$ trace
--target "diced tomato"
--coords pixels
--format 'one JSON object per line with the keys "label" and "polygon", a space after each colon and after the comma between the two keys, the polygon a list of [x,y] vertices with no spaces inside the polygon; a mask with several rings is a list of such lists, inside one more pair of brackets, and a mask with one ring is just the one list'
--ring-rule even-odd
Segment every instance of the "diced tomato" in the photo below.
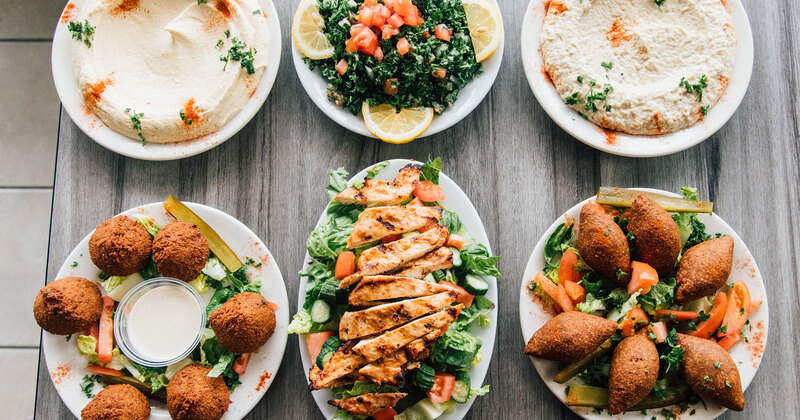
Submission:
{"label": "diced tomato", "polygon": [[394,419],[397,414],[397,413],[392,407],[388,407],[372,415],[373,420],[394,420]]}
{"label": "diced tomato", "polygon": [[623,336],[627,337],[633,335],[640,326],[645,325],[649,323],[649,319],[646,313],[640,307],[635,307],[629,311],[625,318],[620,325]]}
{"label": "diced tomato", "polygon": [[391,15],[391,16],[387,18],[387,23],[398,29],[404,24],[403,18],[399,15],[395,13]]}
{"label": "diced tomato", "polygon": [[388,39],[395,35],[399,34],[399,30],[390,25],[383,25],[382,28],[382,39]]}
{"label": "diced tomato", "polygon": [[696,312],[690,311],[666,310],[656,310],[654,315],[658,318],[667,318],[671,320],[678,321],[687,321],[692,320],[698,317],[700,315]]}
{"label": "diced tomato", "polygon": [[358,51],[358,47],[355,41],[352,37],[345,42],[345,49],[347,53],[353,53]]}
{"label": "diced tomato", "polygon": [[642,294],[647,294],[653,285],[657,284],[659,280],[656,270],[648,264],[642,262],[634,261],[631,263],[632,269],[632,273],[630,281],[628,284],[628,294],[632,294],[638,291]]}
{"label": "diced tomato", "polygon": [[443,24],[438,24],[435,28],[435,37],[444,41],[449,41],[451,39],[452,31],[449,29]]}
{"label": "diced tomato", "polygon": [[88,365],[87,368],[91,373],[100,374],[108,376],[123,376],[124,374],[122,371],[101,366],[95,365]]}
{"label": "diced tomato", "polygon": [[431,401],[435,403],[443,403],[449,401],[455,386],[455,377],[454,375],[442,372],[436,372],[435,374],[433,387],[427,392],[427,394]]}
{"label": "diced tomato", "polygon": [[656,322],[658,323],[653,323],[649,325],[650,330],[655,336],[657,343],[664,343],[668,334],[666,324],[663,322]]}
{"label": "diced tomato", "polygon": [[352,37],[354,37],[362,31],[366,26],[362,24],[358,23],[351,26],[350,31],[351,38]]}
{"label": "diced tomato", "polygon": [[322,332],[313,333],[306,335],[306,343],[309,354],[311,360],[316,360],[317,357],[325,341],[329,338],[334,334],[331,330]]}
{"label": "diced tomato", "polygon": [[391,10],[395,10],[395,4],[396,0],[384,0],[384,4]]}
{"label": "diced tomato", "polygon": [[425,226],[418,229],[419,232],[422,233],[426,232],[439,226],[438,224],[430,224],[432,225]]}
{"label": "diced tomato", "polygon": [[558,309],[564,312],[574,310],[572,302],[569,298],[563,285],[557,285],[554,283],[540,272],[535,276],[534,280],[555,303]]}
{"label": "diced tomato", "polygon": [[454,234],[449,234],[446,240],[445,245],[450,247],[451,246],[456,248],[460,250],[467,244],[468,240],[461,236]]}
{"label": "diced tomato", "polygon": [[103,296],[101,314],[99,323],[97,349],[99,363],[107,364],[112,361],[113,340],[114,338],[112,313],[116,302],[110,296]]}
{"label": "diced tomato", "polygon": [[402,16],[407,16],[411,11],[412,7],[415,7],[411,0],[395,0],[392,7],[395,12]]}
{"label": "diced tomato", "polygon": [[409,13],[405,15],[403,15],[405,24],[411,26],[415,27],[421,25],[424,21],[422,18],[418,8],[412,5],[412,7]]}
{"label": "diced tomato", "polygon": [[373,10],[368,7],[362,7],[359,12],[357,19],[358,21],[366,26],[373,26]]}
{"label": "diced tomato", "polygon": [[464,307],[469,308],[472,304],[474,299],[474,295],[470,294],[462,287],[450,282],[442,281],[437,284],[450,288],[457,294],[456,302],[460,303],[464,305]]}
{"label": "diced tomato", "polygon": [[340,75],[344,75],[346,73],[348,64],[346,60],[342,59],[336,64],[335,68]]}
{"label": "diced tomato", "polygon": [[446,75],[446,69],[443,67],[439,66],[432,72],[432,76],[438,78],[444,78]]}
{"label": "diced tomato", "polygon": [[568,281],[577,283],[581,280],[579,275],[574,266],[577,264],[577,255],[571,248],[566,251],[563,254],[559,264],[559,280],[564,282]]}
{"label": "diced tomato", "polygon": [[718,331],[717,337],[721,338],[727,335],[739,335],[739,332],[749,317],[751,309],[750,292],[743,280],[736,282],[730,292],[726,312],[721,325],[727,332]]}
{"label": "diced tomato", "polygon": [[384,56],[381,48],[379,47],[377,47],[374,51],[373,55],[376,58],[378,62],[382,61],[382,60]]}
{"label": "diced tomato", "polygon": [[718,343],[721,347],[727,351],[736,343],[741,340],[741,336],[739,332],[735,334],[731,335],[727,335],[718,341]]}
{"label": "diced tomato", "polygon": [[346,251],[341,253],[340,253],[337,259],[335,267],[335,277],[340,280],[354,273],[356,268],[355,255],[352,251]]}
{"label": "diced tomato", "polygon": [[577,283],[572,281],[567,280],[563,282],[564,288],[567,294],[571,300],[575,303],[581,303],[585,301],[586,293],[585,289]]}
{"label": "diced tomato", "polygon": [[405,205],[408,206],[424,206],[424,205],[420,199],[416,197],[410,201],[410,202]]}
{"label": "diced tomato", "polygon": [[393,94],[397,94],[399,90],[398,82],[398,78],[389,78],[391,79],[386,79],[384,85],[384,93],[389,95]]}
{"label": "diced tomato", "polygon": [[696,331],[691,334],[694,336],[706,339],[712,337],[721,324],[723,320],[727,307],[728,299],[726,294],[720,292],[715,295],[713,300],[712,307],[709,313],[709,318],[698,325]]}
{"label": "diced tomato", "polygon": [[382,4],[379,4],[373,7],[374,13],[384,18],[385,19],[387,19],[393,14],[391,10],[387,6]]}
{"label": "diced tomato", "polygon": [[237,374],[242,375],[244,374],[248,365],[252,353],[245,353],[238,356],[235,360],[233,364],[232,368]]}
{"label": "diced tomato", "polygon": [[392,242],[393,242],[402,238],[402,235],[400,234],[395,234],[397,235],[392,235],[385,237],[381,239],[382,243],[385,244]]}
{"label": "diced tomato", "polygon": [[424,31],[420,34],[426,38],[429,38],[430,37],[430,33],[429,35],[428,31]]}
{"label": "diced tomato", "polygon": [[97,340],[99,336],[99,327],[97,323],[93,323],[95,324],[90,325],[89,330],[86,331],[83,335],[91,336],[95,338],[96,342],[95,346],[95,350],[97,353]]}
{"label": "diced tomato", "polygon": [[445,196],[441,187],[437,185],[430,181],[426,181],[419,182],[413,191],[413,195],[418,198],[424,202],[434,202],[444,200]]}
{"label": "diced tomato", "polygon": [[378,1],[376,0],[365,0],[362,7],[372,7],[378,5]]}
{"label": "diced tomato", "polygon": [[398,41],[396,45],[397,50],[400,55],[404,55],[409,52],[410,48],[410,44],[409,43],[405,37],[404,37],[399,40]]}

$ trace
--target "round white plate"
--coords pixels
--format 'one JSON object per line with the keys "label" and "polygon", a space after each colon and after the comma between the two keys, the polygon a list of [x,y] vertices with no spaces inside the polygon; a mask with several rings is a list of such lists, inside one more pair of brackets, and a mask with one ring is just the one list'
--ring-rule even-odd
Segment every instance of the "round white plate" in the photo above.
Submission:
{"label": "round white plate", "polygon": [[[459,122],[474,110],[480,103],[492,87],[501,65],[504,47],[504,34],[496,51],[489,58],[482,62],[482,73],[460,90],[456,102],[439,116],[435,116],[429,127],[419,138],[429,136],[443,131]],[[376,138],[367,128],[361,114],[353,115],[349,110],[339,107],[329,100],[327,96],[327,82],[321,75],[319,69],[311,70],[303,60],[303,56],[293,44],[292,56],[295,69],[304,88],[309,96],[319,109],[323,111],[328,117],[343,127],[355,133],[369,137]],[[488,0],[497,7],[499,12],[499,7],[496,0]]]}
{"label": "round white plate", "polygon": [[[51,58],[52,69],[55,86],[63,107],[75,124],[90,138],[105,148],[122,155],[133,158],[156,161],[180,159],[201,153],[217,146],[235,135],[256,115],[268,96],[275,80],[279,68],[281,51],[281,34],[277,12],[272,0],[257,0],[267,18],[269,41],[267,67],[255,92],[242,110],[216,132],[211,134],[182,142],[165,144],[149,143],[143,146],[139,140],[129,138],[110,129],[94,113],[88,113],[84,103],[72,69],[71,37],[67,27],[68,19],[60,18],[54,34]],[[78,13],[81,6],[88,0],[70,0],[67,6],[73,4]]]}
{"label": "round white plate", "polygon": [[[769,315],[766,290],[762,277],[754,259],[744,242],[723,219],[714,213],[698,215],[699,219],[706,225],[706,231],[711,234],[720,233],[731,236],[735,242],[733,268],[728,282],[744,280],[753,297],[762,296],[763,300],[759,308],[751,312],[750,319],[751,331],[744,331],[750,342],[740,341],[731,348],[730,354],[739,369],[743,390],[746,390],[755,375],[762,358],[766,345]],[[577,227],[581,208],[589,201],[597,198],[594,196],[577,204],[556,220],[547,230],[537,244],[527,264],[520,291],[519,314],[524,343],[554,315],[552,308],[545,309],[540,300],[528,287],[531,280],[544,269],[543,247],[546,240],[560,224],[573,220]],[[544,382],[555,396],[563,403],[566,398],[566,388],[572,383],[580,383],[574,378],[565,384],[557,384],[551,379],[559,372],[558,363],[531,357],[531,361]],[[700,402],[691,406],[697,412],[691,419],[715,419],[727,409],[711,402],[704,403]],[[592,408],[580,407],[567,407],[584,419],[607,420],[609,416],[607,411],[597,415]],[[639,411],[615,415],[614,419],[633,419],[658,417],[663,409],[650,409],[645,416]],[[670,192],[652,189],[638,188],[639,190],[679,196]]]}
{"label": "round white plate", "polygon": [[[467,196],[458,185],[442,172],[439,181],[444,193],[447,198],[439,202],[443,206],[456,213],[464,226],[477,242],[484,245],[491,255],[491,249],[486,232],[477,212]],[[485,276],[491,286],[486,297],[495,303],[494,309],[488,313],[492,323],[487,327],[472,326],[472,332],[484,342],[481,348],[482,354],[481,362],[470,371],[471,387],[478,388],[482,386],[485,377],[492,357],[495,340],[499,305],[497,298],[497,278]],[[337,410],[326,402],[332,398],[332,393],[330,389],[323,389],[311,392],[320,410],[327,419],[331,419]],[[400,170],[413,161],[402,159],[393,159],[382,171],[376,179],[389,181],[394,178]],[[474,401],[474,397],[464,404],[456,404],[453,413],[441,416],[440,419],[453,420],[461,419],[466,415]],[[307,381],[311,362],[305,341],[305,335],[299,335],[298,340],[304,372]],[[298,300],[298,308],[302,308],[305,298],[306,278],[302,277],[300,285]],[[359,172],[349,180],[348,186],[357,180],[363,180],[369,167]],[[324,211],[316,226],[325,220],[327,216]],[[312,261],[310,256],[307,252],[305,258],[307,262]]]}
{"label": "round white plate", "polygon": [[[231,403],[223,418],[227,420],[241,419],[259,402],[270,386],[280,366],[287,341],[287,329],[289,317],[289,305],[284,283],[276,262],[263,242],[245,225],[224,212],[201,204],[184,203],[194,212],[213,228],[241,259],[249,257],[263,265],[259,267],[249,266],[246,272],[251,281],[261,281],[261,294],[269,301],[278,305],[276,312],[276,326],[274,334],[260,350],[252,355],[245,374],[240,376],[241,382],[230,395]],[[42,347],[52,381],[61,398],[74,415],[80,419],[80,411],[90,401],[80,390],[80,383],[84,375],[91,374],[86,368],[86,359],[79,354],[75,342],[75,334],[69,342],[65,337],[42,332]],[[93,265],[88,252],[88,243],[93,230],[75,248],[61,267],[56,278],[71,276],[84,277],[98,284],[99,269]],[[174,219],[163,207],[162,203],[151,203],[120,213],[126,215],[144,214],[154,219],[157,224],[162,227]],[[151,406],[151,419],[170,419],[166,405],[153,399],[149,399]],[[207,292],[201,295],[207,303],[214,292]],[[96,384],[94,388],[95,395],[100,390],[101,386]]]}
{"label": "round white plate", "polygon": [[584,119],[576,112],[567,106],[553,86],[545,70],[540,48],[540,35],[545,14],[544,4],[550,0],[531,0],[526,10],[521,33],[521,55],[525,73],[534,95],[547,114],[565,131],[580,141],[594,148],[616,155],[632,157],[651,157],[667,155],[687,149],[699,143],[714,134],[730,119],[743,99],[750,80],[753,62],[753,40],[748,18],[740,0],[727,0],[727,7],[730,12],[737,40],[736,61],[727,87],[721,98],[709,111],[706,117],[692,126],[669,134],[652,136],[634,135],[606,130]]}

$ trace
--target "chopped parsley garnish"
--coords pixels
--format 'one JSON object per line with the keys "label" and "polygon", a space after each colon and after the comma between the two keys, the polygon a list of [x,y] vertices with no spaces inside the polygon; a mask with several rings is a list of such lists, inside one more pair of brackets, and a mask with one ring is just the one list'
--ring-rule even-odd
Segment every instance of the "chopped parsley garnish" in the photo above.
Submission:
{"label": "chopped parsley garnish", "polygon": [[673,368],[677,369],[680,365],[680,363],[683,359],[684,355],[684,351],[677,343],[677,332],[673,327],[669,332],[665,340],[664,350],[661,354],[660,357],[666,364],[665,374]]}
{"label": "chopped parsley garnish", "polygon": [[252,12],[253,15],[257,15],[261,14],[261,10],[259,9],[257,9]]}
{"label": "chopped parsley garnish", "polygon": [[700,77],[699,82],[695,84],[691,84],[685,77],[682,77],[679,86],[685,88],[687,93],[694,93],[696,96],[696,101],[701,103],[703,95],[703,89],[708,86],[708,78],[705,74]]}
{"label": "chopped parsley garnish", "polygon": [[92,40],[94,32],[96,27],[89,24],[88,20],[84,20],[84,23],[78,22],[68,22],[68,29],[72,34],[72,38],[80,41],[81,39],[87,47],[91,47]]}
{"label": "chopped parsley garnish", "polygon": [[708,114],[709,106],[707,105],[705,106],[701,106],[701,112],[703,116],[706,116]]}
{"label": "chopped parsley garnish", "polygon": [[609,70],[611,70],[613,66],[613,61],[604,62],[606,61],[602,62],[601,61],[601,65],[605,68]]}
{"label": "chopped parsley garnish", "polygon": [[67,342],[69,342],[72,336],[71,334],[69,335],[68,335],[65,337]]}
{"label": "chopped parsley garnish", "polygon": [[142,133],[141,126],[141,117],[145,114],[141,113],[138,113],[130,108],[126,108],[125,113],[127,114],[132,112],[130,119],[132,123],[132,128],[137,131],[138,136],[141,141],[143,146],[147,143]]}
{"label": "chopped parsley garnish", "polygon": [[607,112],[611,112],[612,110],[612,109],[611,105],[606,105],[605,110]]}
{"label": "chopped parsley garnish", "polygon": [[665,0],[654,0],[654,2],[659,8],[663,8],[663,6],[665,2]]}
{"label": "chopped parsley garnish", "polygon": [[718,369],[721,367],[721,363],[720,361],[716,361],[714,364],[714,367]]}
{"label": "chopped parsley garnish", "polygon": [[579,98],[579,92],[574,92],[572,95],[568,96],[565,100],[565,104],[570,105],[576,104],[584,102],[583,100]]}
{"label": "chopped parsley garnish", "polygon": [[583,82],[583,76],[579,75],[577,77],[577,81],[582,84]]}
{"label": "chopped parsley garnish", "polygon": [[727,332],[727,329],[728,325],[726,322],[726,324],[718,328],[718,331],[724,334],[728,333]]}
{"label": "chopped parsley garnish", "polygon": [[707,374],[706,376],[705,374],[704,379],[706,382],[710,382],[712,381],[710,377]]}
{"label": "chopped parsley garnish", "polygon": [[191,125],[193,122],[194,121],[190,118],[187,119],[186,116],[184,109],[181,109],[179,112],[180,119],[186,123],[187,125]]}
{"label": "chopped parsley garnish", "polygon": [[100,375],[85,375],[82,379],[80,386],[81,390],[87,398],[91,399],[95,396],[92,392],[95,382],[100,382]]}
{"label": "chopped parsley garnish", "polygon": [[[225,72],[228,62],[233,61],[239,61],[242,68],[246,70],[248,74],[255,74],[254,63],[254,54],[257,52],[253,49],[245,50],[248,46],[236,37],[232,37],[232,41],[233,45],[228,49],[227,55],[220,56],[221,61],[225,62],[223,69]],[[226,31],[226,36],[229,35],[229,31]]]}
{"label": "chopped parsley garnish", "polygon": [[224,32],[224,33],[226,37],[226,38],[230,38],[230,30],[228,29],[227,28]]}
{"label": "chopped parsley garnish", "polygon": [[726,379],[725,384],[725,386],[729,388],[732,388],[733,385],[731,381],[727,381]]}
{"label": "chopped parsley garnish", "polygon": [[219,39],[216,44],[215,47],[217,49],[219,49],[222,45],[223,47],[224,41],[222,39]]}
{"label": "chopped parsley garnish", "polygon": [[207,0],[197,0],[197,4],[202,4],[207,3]]}
{"label": "chopped parsley garnish", "polygon": [[70,265],[72,267],[77,267],[78,265],[77,261],[73,261]]}

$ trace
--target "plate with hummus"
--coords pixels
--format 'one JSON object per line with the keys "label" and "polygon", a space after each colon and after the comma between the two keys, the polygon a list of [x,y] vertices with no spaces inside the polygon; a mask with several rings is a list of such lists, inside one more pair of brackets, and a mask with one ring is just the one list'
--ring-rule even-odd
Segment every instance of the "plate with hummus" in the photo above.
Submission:
{"label": "plate with hummus", "polygon": [[174,0],[72,0],[64,9],[55,32],[51,59],[55,86],[65,110],[84,133],[101,145],[119,154],[144,160],[173,160],[195,155],[221,144],[242,129],[255,115],[266,100],[277,74],[280,59],[281,37],[277,13],[271,0]]}
{"label": "plate with hummus", "polygon": [[559,126],[585,144],[612,154],[635,157],[661,156],[687,149],[710,137],[730,119],[744,97],[752,73],[753,43],[748,19],[740,0],[532,0],[527,8],[521,35],[522,58],[525,72],[533,93],[542,107]]}
{"label": "plate with hummus", "polygon": [[126,211],[100,224],[73,249],[56,276],[38,293],[33,305],[33,316],[43,329],[42,349],[52,381],[65,405],[76,417],[86,419],[113,418],[149,418],[154,419],[187,418],[241,419],[261,400],[277,374],[286,347],[289,304],[280,269],[267,248],[254,232],[225,212],[200,204],[182,203],[170,195],[165,202],[143,205]]}

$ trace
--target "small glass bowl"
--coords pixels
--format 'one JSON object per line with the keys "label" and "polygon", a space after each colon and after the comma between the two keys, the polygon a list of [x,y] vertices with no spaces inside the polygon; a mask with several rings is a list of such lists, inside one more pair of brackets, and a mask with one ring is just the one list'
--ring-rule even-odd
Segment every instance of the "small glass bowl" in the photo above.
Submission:
{"label": "small glass bowl", "polygon": [[[114,318],[114,338],[122,353],[131,360],[141,365],[149,367],[161,367],[173,364],[185,358],[196,348],[199,343],[206,324],[206,318],[205,303],[195,289],[186,282],[172,278],[164,277],[156,277],[138,284],[125,294],[117,307]],[[155,360],[137,353],[136,348],[130,341],[127,330],[128,319],[132,307],[144,294],[154,289],[162,287],[180,288],[188,292],[196,301],[198,305],[198,333],[193,343],[179,355],[167,360]]]}

